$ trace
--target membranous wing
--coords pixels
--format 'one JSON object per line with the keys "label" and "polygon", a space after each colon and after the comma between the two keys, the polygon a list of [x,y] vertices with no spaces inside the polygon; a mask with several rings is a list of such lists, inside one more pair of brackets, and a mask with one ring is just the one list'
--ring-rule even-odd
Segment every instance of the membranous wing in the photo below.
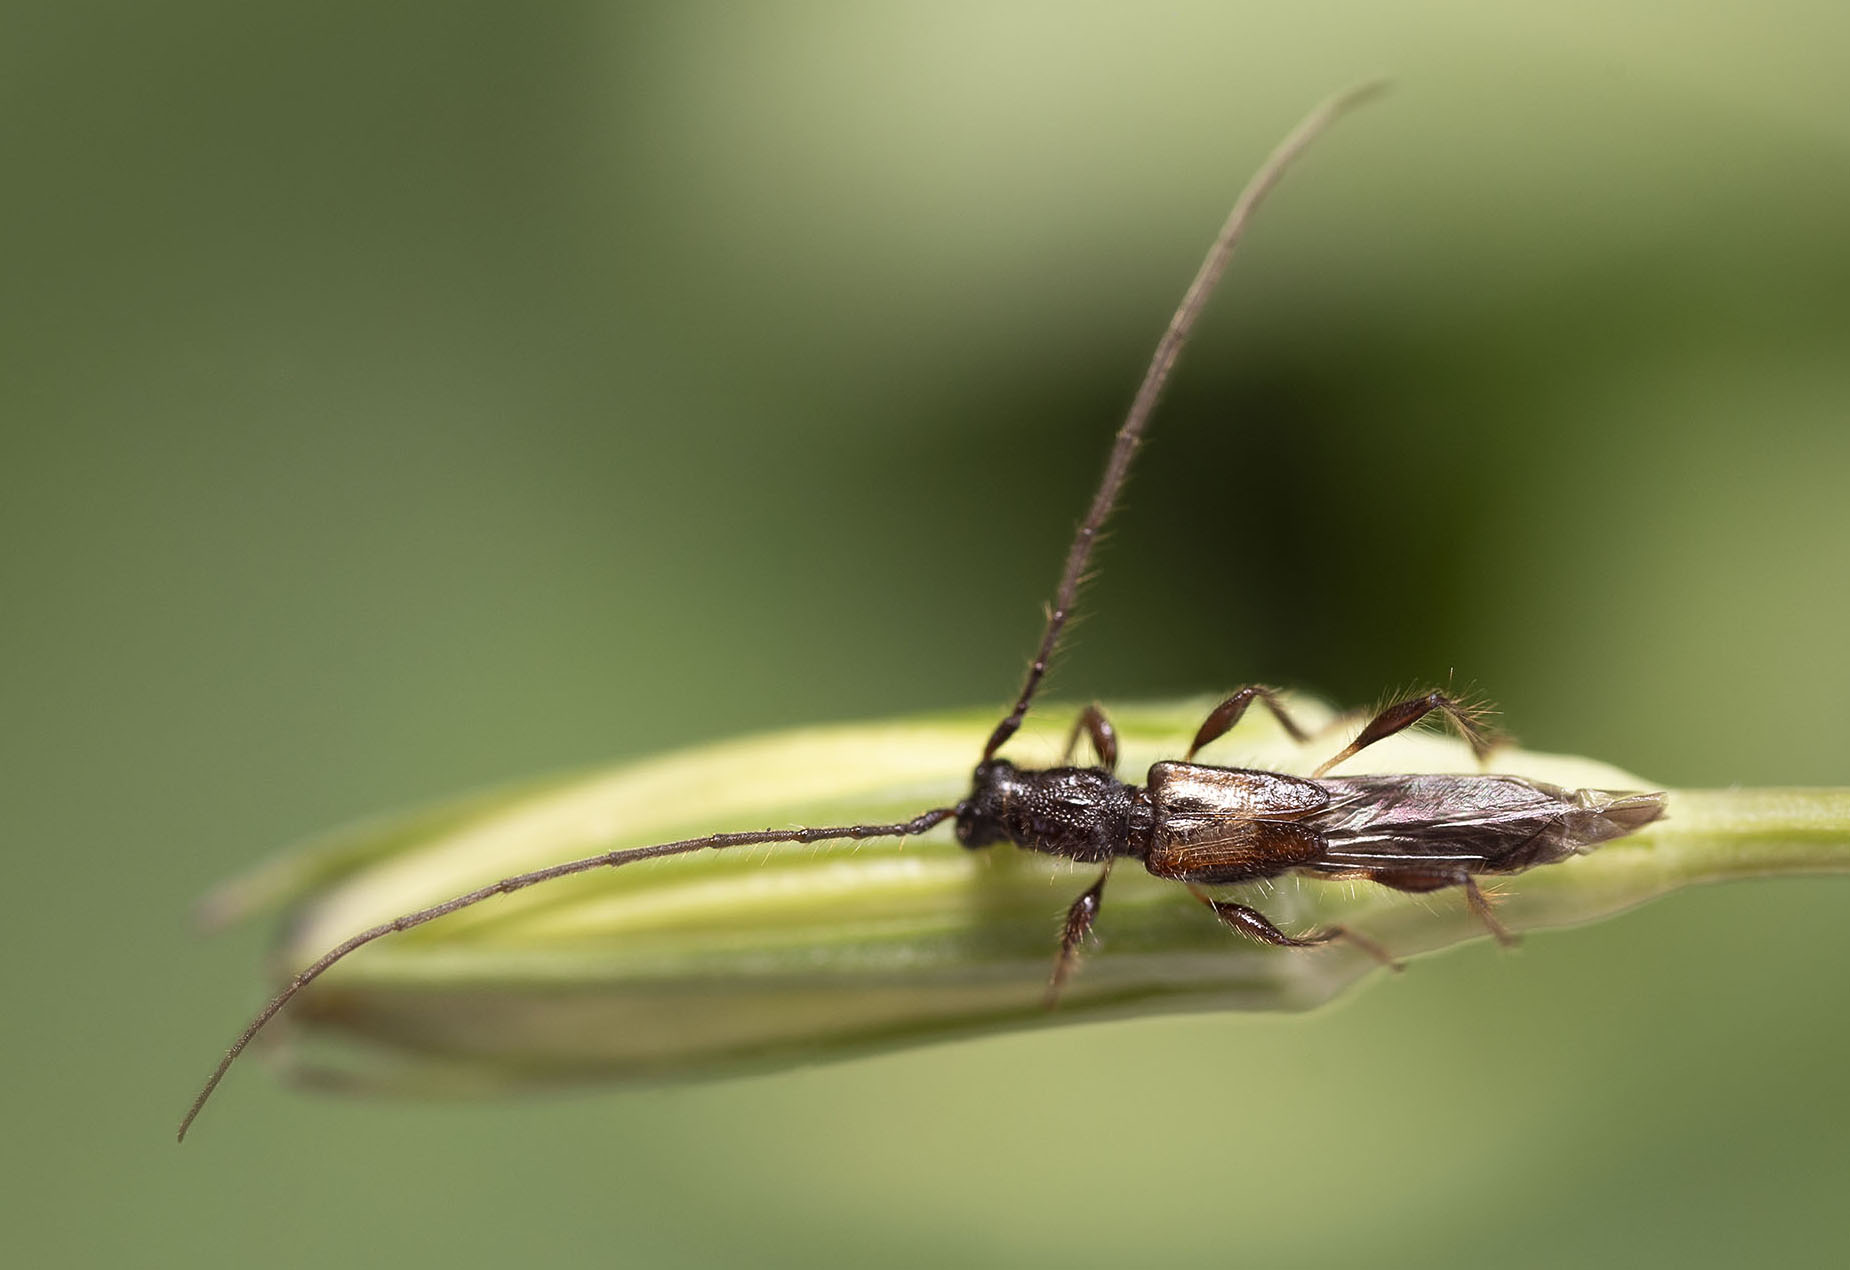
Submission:
{"label": "membranous wing", "polygon": [[1411,868],[1464,873],[1506,873],[1552,862],[1629,833],[1662,814],[1662,795],[1568,789],[1512,776],[1491,775],[1417,774],[1326,778],[1318,782],[1330,796],[1327,806],[1313,820],[1325,843],[1317,872],[1362,874]]}

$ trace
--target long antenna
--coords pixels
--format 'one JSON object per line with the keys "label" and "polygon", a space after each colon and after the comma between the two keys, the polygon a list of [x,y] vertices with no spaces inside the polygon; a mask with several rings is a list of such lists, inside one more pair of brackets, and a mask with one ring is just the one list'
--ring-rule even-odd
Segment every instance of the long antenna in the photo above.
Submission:
{"label": "long antenna", "polygon": [[1116,436],[1100,484],[1071,545],[1040,644],[1014,706],[993,731],[984,749],[984,760],[991,759],[1020,726],[1049,665],[1062,632],[1074,608],[1096,541],[1117,503],[1150,418],[1176,360],[1227,265],[1255,210],[1292,164],[1337,118],[1383,92],[1387,82],[1374,80],[1333,97],[1314,109],[1274,150],[1243,189],[1160,340],[1127,415]]}
{"label": "long antenna", "polygon": [[301,971],[255,1016],[226,1053],[192,1103],[179,1125],[177,1138],[180,1142],[231,1066],[262,1028],[298,993],[350,953],[389,934],[407,930],[497,896],[563,877],[652,858],[747,845],[912,836],[922,834],[958,813],[956,808],[939,808],[901,823],[719,833],[696,838],[610,852],[516,875],[371,928],[353,936]]}

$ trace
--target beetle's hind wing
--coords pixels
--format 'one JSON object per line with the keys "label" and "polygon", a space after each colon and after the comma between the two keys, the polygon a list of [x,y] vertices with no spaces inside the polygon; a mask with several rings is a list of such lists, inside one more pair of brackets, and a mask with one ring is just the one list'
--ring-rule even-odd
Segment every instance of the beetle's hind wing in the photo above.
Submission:
{"label": "beetle's hind wing", "polygon": [[1585,831],[1589,836],[1583,846],[1590,846],[1635,832],[1663,816],[1667,805],[1665,793],[1582,789],[1572,791],[1570,796],[1587,819]]}
{"label": "beetle's hind wing", "polygon": [[1323,780],[1331,796],[1330,807],[1315,820],[1326,841],[1327,873],[1399,874],[1409,880],[1477,873],[1512,873],[1567,857],[1636,830],[1663,814],[1662,794],[1566,789],[1517,777],[1423,774]]}

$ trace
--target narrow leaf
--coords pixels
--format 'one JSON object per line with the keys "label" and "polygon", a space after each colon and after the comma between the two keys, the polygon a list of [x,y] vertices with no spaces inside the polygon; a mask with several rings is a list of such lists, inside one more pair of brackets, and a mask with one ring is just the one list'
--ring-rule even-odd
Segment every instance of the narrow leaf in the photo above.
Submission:
{"label": "narrow leaf", "polygon": [[[944,826],[922,839],[705,852],[571,877],[491,901],[363,948],[296,999],[273,1028],[291,1072],[312,1083],[422,1093],[487,1092],[572,1081],[703,1076],[982,1033],[1130,1015],[1199,1010],[1302,1010],[1321,1004],[1380,967],[1346,943],[1299,951],[1258,946],[1225,929],[1181,887],[1123,863],[1107,888],[1095,946],[1055,1012],[1040,1007],[1062,913],[1093,870],[1011,848],[961,849]],[[355,931],[514,873],[599,852],[722,830],[899,820],[961,798],[993,717],[964,712],[868,725],[806,729],[723,743],[370,822],[301,848],[214,894],[213,916],[229,920],[281,902],[292,908],[271,968],[279,981]],[[1690,883],[1850,869],[1850,789],[1671,791],[1664,820],[1582,857],[1497,882],[1500,916],[1517,931],[1597,920]],[[1413,898],[1369,885],[1293,880],[1231,889],[1289,930],[1340,920],[1408,958],[1484,936],[1457,893]],[[1292,707],[1319,734],[1302,747],[1256,715],[1201,756],[1207,762],[1306,773],[1345,741],[1357,722],[1300,699]],[[1115,706],[1126,775],[1182,752],[1211,701]],[[1342,773],[1477,770],[1463,744],[1423,732],[1391,739],[1342,766]],[[1648,791],[1662,786],[1593,760],[1503,750],[1494,769],[1572,787]],[[1070,710],[1044,708],[1009,749],[1018,762],[1054,762]]]}

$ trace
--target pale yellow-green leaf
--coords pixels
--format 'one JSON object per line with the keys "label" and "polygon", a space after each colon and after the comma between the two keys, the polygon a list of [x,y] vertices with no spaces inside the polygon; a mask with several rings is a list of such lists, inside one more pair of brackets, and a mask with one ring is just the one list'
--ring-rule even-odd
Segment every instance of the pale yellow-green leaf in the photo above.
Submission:
{"label": "pale yellow-green leaf", "polygon": [[[304,1080],[415,1092],[470,1092],[575,1080],[695,1076],[1013,1028],[1182,1010],[1300,1010],[1320,1004],[1379,967],[1349,944],[1291,951],[1255,945],[1224,928],[1184,890],[1124,862],[1108,884],[1095,946],[1055,1012],[1040,1007],[1062,913],[1094,871],[1007,847],[968,851],[954,844],[948,823],[924,838],[708,852],[588,873],[497,899],[361,949],[301,996],[275,1024],[286,1062]],[[894,821],[961,798],[992,716],[967,712],[864,725],[805,729],[727,742],[372,821],[297,850],[214,894],[212,916],[225,921],[285,900],[293,911],[272,968],[280,979],[357,930],[517,872],[617,848],[734,829]],[[1588,855],[1497,882],[1501,916],[1517,930],[1597,920],[1688,883],[1850,868],[1850,790],[1671,791],[1664,820]],[[1411,897],[1370,885],[1288,880],[1237,890],[1288,930],[1341,920],[1407,958],[1484,935],[1456,892]],[[1304,772],[1341,745],[1353,723],[1301,699],[1293,706],[1320,734],[1303,748],[1258,716],[1204,752],[1203,761]],[[1115,706],[1128,779],[1158,758],[1179,756],[1211,701]],[[1662,787],[1601,762],[1508,750],[1497,753],[1494,768],[1566,786],[1645,791]],[[1370,748],[1341,771],[1475,771],[1469,751],[1447,737],[1418,732]],[[1019,762],[1053,762],[1072,710],[1045,707],[1009,750]]]}

